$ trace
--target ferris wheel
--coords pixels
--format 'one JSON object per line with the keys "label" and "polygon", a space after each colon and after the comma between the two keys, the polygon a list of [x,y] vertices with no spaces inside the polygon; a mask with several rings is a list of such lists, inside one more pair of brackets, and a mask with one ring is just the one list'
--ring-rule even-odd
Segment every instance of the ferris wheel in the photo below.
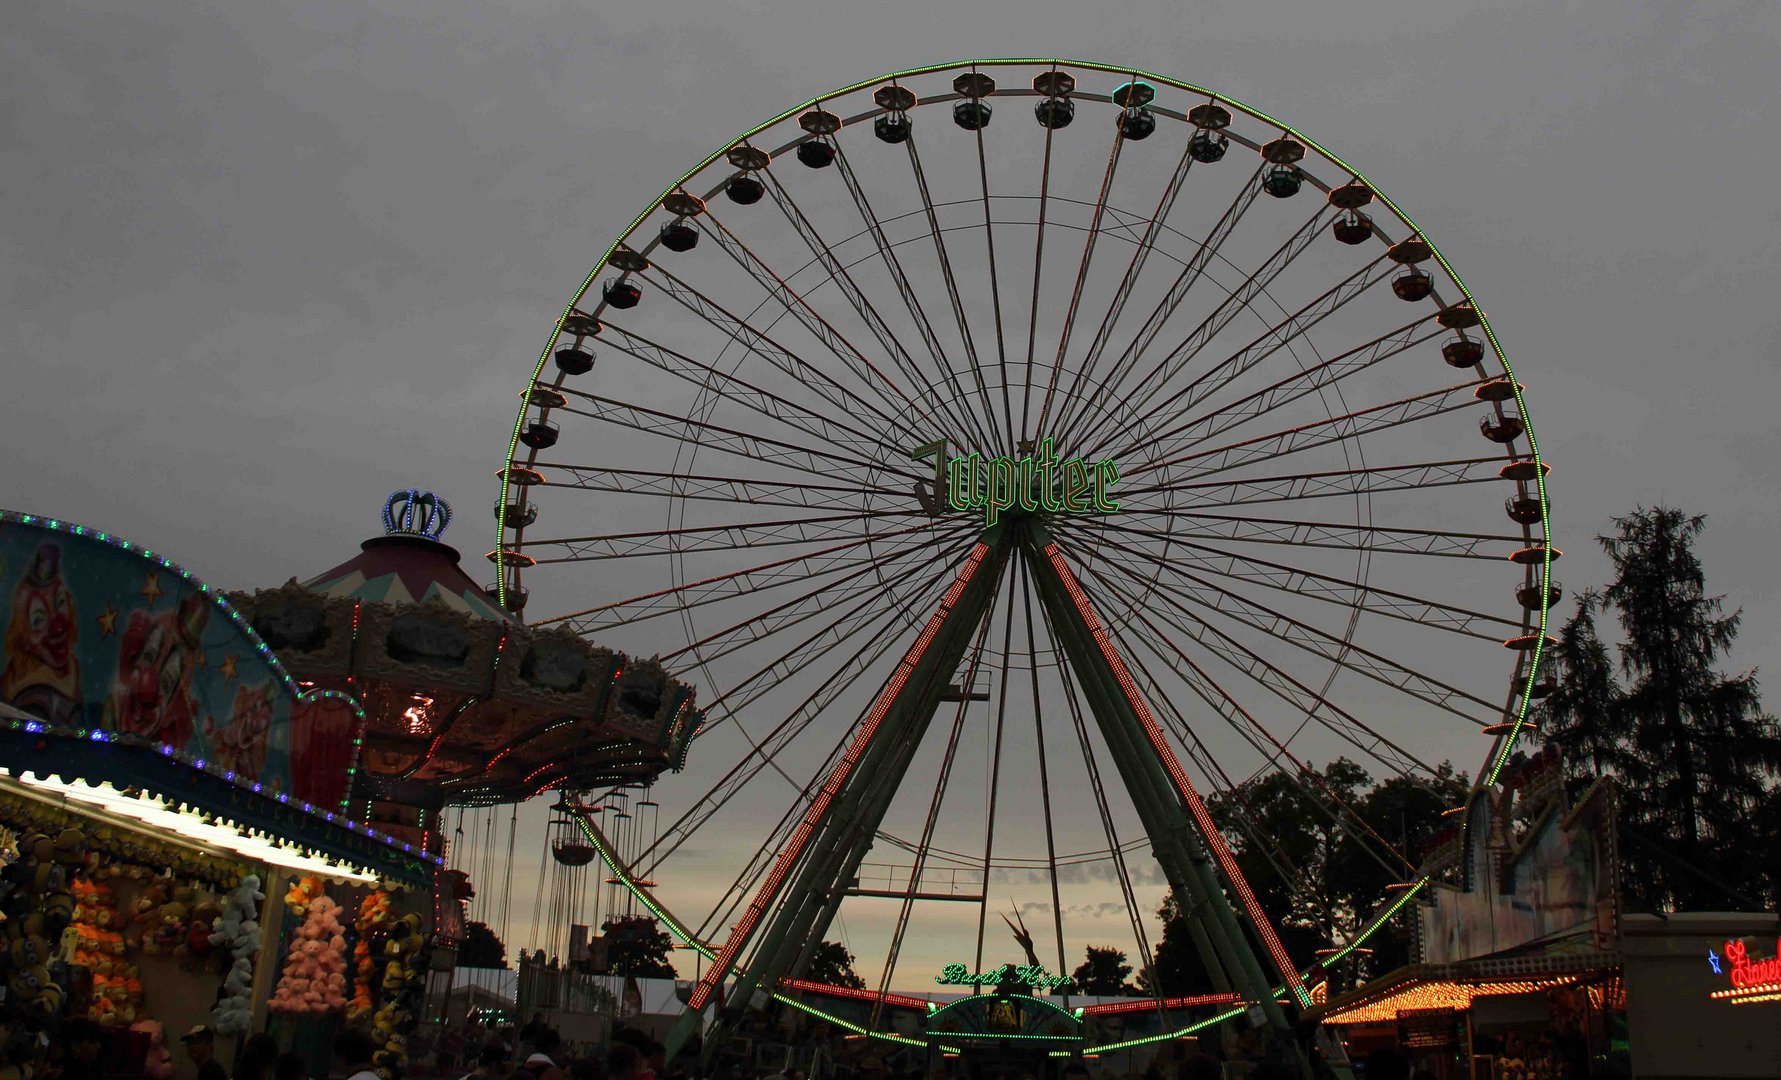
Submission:
{"label": "ferris wheel", "polygon": [[[1011,904],[1035,925],[1036,957],[1066,973],[1084,948],[1122,932],[1130,956],[1149,957],[1155,931],[1144,920],[1164,887],[1191,901],[1197,949],[1216,982],[1275,1030],[1308,998],[1306,958],[1288,955],[1206,803],[1248,778],[1348,756],[1380,776],[1429,777],[1450,757],[1494,779],[1546,684],[1537,675],[1554,584],[1545,484],[1523,393],[1475,299],[1414,221],[1351,166],[1279,120],[1206,89],[1116,65],[1028,58],[945,65],[869,79],[793,108],[716,149],[623,228],[576,292],[529,377],[500,483],[497,593],[510,611],[658,661],[699,690],[703,721],[683,768],[649,793],[657,826],[614,830],[582,817],[612,873],[607,903],[653,914],[701,957],[689,1015],[786,990],[824,939],[845,936],[875,994],[931,980],[934,956],[978,970],[1002,957],[1000,915]],[[1376,833],[1366,843],[1405,863],[1399,905],[1427,880]],[[1392,912],[1361,919],[1353,949]]]}

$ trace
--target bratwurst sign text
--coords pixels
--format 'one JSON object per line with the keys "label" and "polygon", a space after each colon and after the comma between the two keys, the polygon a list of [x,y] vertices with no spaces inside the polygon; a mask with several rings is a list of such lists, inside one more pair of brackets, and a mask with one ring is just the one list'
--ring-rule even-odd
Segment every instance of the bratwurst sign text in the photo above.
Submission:
{"label": "bratwurst sign text", "polygon": [[1040,440],[1036,453],[987,457],[977,452],[950,457],[947,440],[938,440],[912,451],[912,461],[932,460],[935,468],[932,486],[918,485],[915,494],[929,514],[939,515],[942,504],[956,511],[981,511],[986,526],[994,526],[1006,511],[1083,514],[1110,514],[1118,511],[1120,505],[1108,492],[1120,479],[1119,467],[1109,458],[1090,463],[1081,458],[1058,459],[1051,438]]}

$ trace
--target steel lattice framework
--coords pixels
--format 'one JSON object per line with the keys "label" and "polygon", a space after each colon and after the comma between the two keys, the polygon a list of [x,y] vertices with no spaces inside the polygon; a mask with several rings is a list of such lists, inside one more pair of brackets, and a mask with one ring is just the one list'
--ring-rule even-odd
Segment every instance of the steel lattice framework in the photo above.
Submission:
{"label": "steel lattice framework", "polygon": [[[1097,62],[1008,58],[915,69],[853,84],[775,116],[699,162],[621,232],[577,290],[528,379],[501,478],[495,594],[516,613],[545,585],[560,612],[528,621],[624,640],[700,686],[705,721],[683,775],[660,785],[665,822],[613,831],[586,796],[576,823],[610,868],[605,910],[647,911],[702,958],[678,1040],[702,1029],[713,1046],[763,993],[796,1004],[813,952],[856,906],[881,905],[876,1001],[886,1002],[901,953],[953,933],[981,965],[992,891],[1024,889],[1054,930],[1057,963],[1105,926],[1072,927],[1065,901],[1083,872],[1114,884],[1139,957],[1151,955],[1144,905],[1164,885],[1188,907],[1193,945],[1218,992],[1192,1001],[1234,1004],[1160,1039],[1245,1013],[1259,1018],[1282,1056],[1318,965],[1290,954],[1235,854],[1269,847],[1233,790],[1274,768],[1314,786],[1311,758],[1347,754],[1394,777],[1431,777],[1468,735],[1487,744],[1478,780],[1495,781],[1539,696],[1554,559],[1544,475],[1522,389],[1477,301],[1416,223],[1348,164],[1279,120],[1193,84]],[[1323,813],[1402,879],[1377,911],[1355,914],[1342,957],[1402,910],[1429,878],[1328,791],[1316,793]],[[906,1043],[874,1013],[858,1033]],[[916,928],[928,907],[968,914]]]}

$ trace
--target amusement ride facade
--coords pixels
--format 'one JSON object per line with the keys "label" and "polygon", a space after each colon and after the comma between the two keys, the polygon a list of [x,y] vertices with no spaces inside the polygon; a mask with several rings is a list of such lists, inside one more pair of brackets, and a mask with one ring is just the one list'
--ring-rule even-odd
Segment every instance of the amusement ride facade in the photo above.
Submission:
{"label": "amusement ride facade", "polygon": [[[1020,969],[1033,992],[1106,930],[1070,922],[1072,882],[1099,880],[1130,923],[1130,953],[1151,955],[1140,893],[1164,883],[1188,906],[1193,943],[1224,1004],[1208,1012],[1155,1000],[1164,1039],[1245,1015],[1284,1055],[1322,967],[1283,948],[1206,803],[1249,777],[1346,754],[1389,776],[1430,777],[1454,754],[1493,784],[1526,725],[1555,586],[1545,483],[1523,392],[1481,309],[1426,233],[1353,167],[1282,122],[1212,91],[1116,65],[1021,58],[924,68],[860,82],[782,113],[718,149],[654,200],[599,257],[532,368],[500,481],[497,604],[517,618],[645,653],[699,691],[700,711],[683,771],[655,785],[663,828],[615,844],[584,797],[563,803],[633,909],[654,915],[702,960],[677,1040],[703,1029],[711,1047],[767,994],[829,1016],[802,976],[814,950],[856,911],[886,928],[865,962],[876,1004],[853,1031],[905,1043],[882,1016],[904,951],[953,941],[958,983],[1008,978],[988,936],[1005,896],[1044,924]],[[1389,839],[1343,820],[1403,881],[1376,912],[1359,913],[1346,955],[1432,884]],[[1108,1048],[1049,1020],[1015,1034],[1060,1055]]]}

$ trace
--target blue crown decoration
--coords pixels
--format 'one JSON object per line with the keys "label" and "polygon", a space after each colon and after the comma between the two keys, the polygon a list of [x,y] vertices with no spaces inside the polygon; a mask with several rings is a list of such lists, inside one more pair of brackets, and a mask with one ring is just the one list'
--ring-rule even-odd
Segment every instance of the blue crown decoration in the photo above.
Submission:
{"label": "blue crown decoration", "polygon": [[389,497],[383,510],[383,519],[386,535],[412,535],[437,540],[450,524],[452,510],[446,501],[432,492],[407,489],[394,492]]}

